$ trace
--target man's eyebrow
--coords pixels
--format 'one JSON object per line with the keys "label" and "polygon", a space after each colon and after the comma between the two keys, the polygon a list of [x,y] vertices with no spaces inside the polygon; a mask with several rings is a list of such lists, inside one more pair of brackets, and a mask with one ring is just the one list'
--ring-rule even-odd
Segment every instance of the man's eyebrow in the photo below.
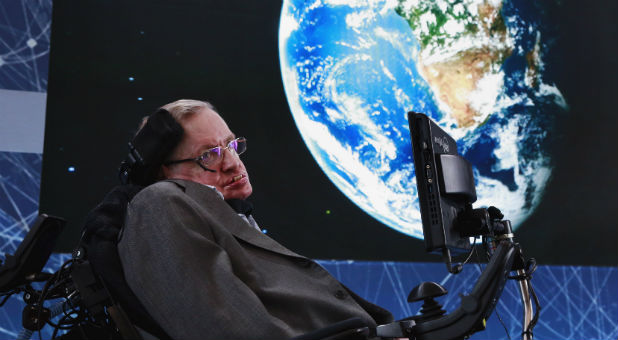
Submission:
{"label": "man's eyebrow", "polygon": [[[223,146],[227,146],[227,142],[228,143],[237,137],[235,135],[234,133],[231,133],[224,139],[225,143],[224,143],[225,145]],[[214,144],[216,145],[209,144],[207,145],[205,145],[200,148],[203,151],[214,148],[221,145]]]}
{"label": "man's eyebrow", "polygon": [[234,133],[231,133],[231,134],[227,136],[225,140],[226,142],[227,143],[228,143],[237,137],[236,136]]}

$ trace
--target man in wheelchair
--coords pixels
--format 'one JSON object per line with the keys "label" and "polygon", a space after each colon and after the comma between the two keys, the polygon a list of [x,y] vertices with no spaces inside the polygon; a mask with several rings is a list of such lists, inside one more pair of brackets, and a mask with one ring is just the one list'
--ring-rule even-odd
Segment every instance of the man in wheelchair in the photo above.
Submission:
{"label": "man in wheelchair", "polygon": [[315,262],[293,252],[262,233],[245,200],[252,192],[249,175],[239,155],[247,149],[247,140],[232,133],[227,125],[209,103],[191,100],[180,100],[161,107],[185,130],[177,145],[167,154],[161,155],[163,162],[157,171],[150,170],[158,180],[137,193],[127,206],[125,225],[119,238],[118,251],[126,281],[138,299],[156,322],[171,338],[288,338],[307,333],[356,316],[371,327],[393,320],[389,312],[364,300],[346,288]]}
{"label": "man in wheelchair", "polygon": [[[209,103],[192,100],[178,100],[163,107],[143,121],[141,128],[129,145],[130,152],[120,169],[121,185],[114,188],[87,216],[80,244],[69,261],[57,273],[40,276],[40,271],[49,255],[61,224],[58,219],[50,219],[52,226],[39,231],[39,224],[33,227],[16,252],[0,269],[0,294],[7,296],[23,291],[27,305],[22,318],[26,332],[18,338],[25,339],[56,315],[63,315],[55,328],[71,328],[64,339],[93,338],[171,338],[260,339],[264,338],[333,339],[361,338],[462,339],[484,328],[508,278],[518,281],[524,309],[522,339],[531,339],[540,306],[529,281],[536,266],[533,258],[525,262],[519,244],[515,243],[509,221],[494,207],[471,210],[476,197],[471,171],[460,171],[468,163],[458,155],[445,155],[441,177],[456,194],[468,193],[456,203],[466,206],[447,224],[457,221],[466,235],[480,235],[491,258],[469,295],[461,295],[461,305],[448,315],[434,299],[448,292],[434,282],[425,282],[413,289],[408,302],[424,301],[420,314],[394,322],[390,312],[363,299],[341,284],[317,263],[284,247],[264,234],[251,214],[252,206],[245,200],[253,192],[247,170],[239,157],[247,148],[247,139],[235,135]],[[43,301],[54,297],[62,297],[66,300],[58,307],[43,308]],[[460,273],[462,264],[452,266],[447,248],[443,250],[448,270],[454,274]],[[38,279],[47,281],[42,291],[33,290],[29,283]],[[430,123],[424,115],[411,112],[409,120]],[[413,137],[416,157],[421,155],[416,148],[425,145]],[[532,316],[531,295],[538,311]],[[416,134],[424,129],[415,127]]]}

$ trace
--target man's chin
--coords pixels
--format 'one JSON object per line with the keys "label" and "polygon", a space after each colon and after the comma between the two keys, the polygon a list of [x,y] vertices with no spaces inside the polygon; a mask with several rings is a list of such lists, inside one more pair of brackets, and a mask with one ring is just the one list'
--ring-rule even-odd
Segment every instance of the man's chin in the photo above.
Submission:
{"label": "man's chin", "polygon": [[227,191],[223,193],[225,199],[239,199],[244,200],[248,198],[252,193],[252,188],[249,186],[248,190],[239,190]]}

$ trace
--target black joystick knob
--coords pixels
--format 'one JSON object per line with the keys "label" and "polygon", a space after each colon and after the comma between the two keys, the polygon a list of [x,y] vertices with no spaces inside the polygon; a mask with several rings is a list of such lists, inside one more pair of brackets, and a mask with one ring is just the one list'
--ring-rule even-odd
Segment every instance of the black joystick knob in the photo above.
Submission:
{"label": "black joystick knob", "polygon": [[449,292],[447,290],[437,283],[433,282],[423,282],[414,288],[410,293],[408,297],[408,302],[414,302],[424,300],[421,311],[420,310],[421,315],[416,316],[415,319],[417,322],[421,322],[438,318],[446,313],[445,312],[440,304],[433,299],[436,297],[443,296]]}
{"label": "black joystick knob", "polygon": [[439,284],[434,282],[423,282],[415,287],[410,293],[408,297],[408,302],[414,302],[431,298],[442,296],[449,292]]}

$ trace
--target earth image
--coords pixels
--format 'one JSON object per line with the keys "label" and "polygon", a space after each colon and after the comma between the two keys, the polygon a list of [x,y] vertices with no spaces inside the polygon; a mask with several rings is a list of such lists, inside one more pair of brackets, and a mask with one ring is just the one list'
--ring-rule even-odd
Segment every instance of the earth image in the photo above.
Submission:
{"label": "earth image", "polygon": [[459,153],[473,164],[478,199],[474,207],[494,205],[517,227],[532,213],[542,199],[545,187],[552,174],[553,163],[549,148],[553,140],[555,123],[568,113],[568,106],[558,88],[552,81],[553,66],[560,56],[554,47],[559,38],[558,31],[548,12],[558,4],[552,2],[481,0],[424,1],[285,0],[281,12],[279,34],[279,50],[283,83],[294,120],[308,148],[318,164],[338,189],[363,210],[387,226],[413,237],[423,238],[407,114],[410,110],[427,114],[457,141]]}

